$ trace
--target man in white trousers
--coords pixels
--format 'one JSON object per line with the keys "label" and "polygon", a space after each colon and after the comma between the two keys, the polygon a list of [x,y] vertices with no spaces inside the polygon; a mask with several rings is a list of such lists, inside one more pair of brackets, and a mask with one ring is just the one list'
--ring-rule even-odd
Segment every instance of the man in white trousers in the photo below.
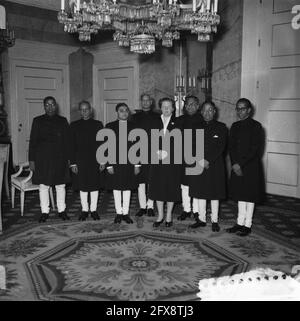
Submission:
{"label": "man in white trousers", "polygon": [[[104,186],[104,176],[101,172],[105,169],[105,165],[98,164],[96,157],[97,148],[101,145],[96,140],[97,133],[103,128],[102,122],[92,118],[93,110],[88,101],[81,101],[79,104],[79,112],[81,119],[71,123],[70,128],[70,157],[72,176],[72,180],[73,190],[80,190],[81,212],[78,219],[82,221],[86,220],[90,212],[91,217],[95,220],[99,220],[100,218],[97,209],[99,193],[99,189]],[[88,201],[90,195],[90,205]]]}
{"label": "man in white trousers", "polygon": [[47,96],[43,102],[45,114],[34,118],[33,121],[30,135],[29,152],[29,164],[30,168],[33,172],[32,182],[39,185],[39,191],[41,211],[39,222],[46,222],[49,216],[49,190],[50,186],[55,186],[56,190],[56,198],[59,217],[63,220],[69,220],[66,210],[66,204],[65,200],[66,196],[65,184],[69,181],[69,163],[68,159],[69,137],[69,125],[67,119],[57,114],[58,108],[55,98],[51,96]]}
{"label": "man in white trousers", "polygon": [[[152,199],[147,198],[147,191],[146,191],[148,183],[149,171],[149,164],[141,164],[140,172],[137,178],[139,184],[138,187],[138,196],[140,208],[136,215],[140,217],[146,214],[149,216],[155,216],[153,206],[154,208],[154,203]],[[150,134],[151,127],[154,119],[157,119],[159,116],[159,114],[153,111],[153,101],[149,94],[145,93],[141,95],[141,110],[133,115],[132,119],[135,125],[135,128],[140,128],[146,130]],[[150,161],[150,149],[147,156]],[[148,148],[151,144],[150,138],[148,142]]]}

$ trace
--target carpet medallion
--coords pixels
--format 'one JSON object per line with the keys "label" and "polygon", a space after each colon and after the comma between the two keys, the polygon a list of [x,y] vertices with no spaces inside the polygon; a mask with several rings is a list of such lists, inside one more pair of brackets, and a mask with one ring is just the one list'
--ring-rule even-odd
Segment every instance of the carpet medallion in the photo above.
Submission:
{"label": "carpet medallion", "polygon": [[189,222],[174,222],[174,226],[170,228],[163,227],[153,228],[154,218],[143,217],[135,220],[134,224],[114,224],[111,219],[102,219],[101,221],[71,222],[56,222],[49,224],[32,224],[15,230],[0,237],[0,264],[5,266],[7,275],[6,290],[0,290],[0,300],[124,300],[128,301],[147,300],[197,300],[198,280],[245,272],[258,267],[268,267],[290,272],[292,266],[300,263],[300,255],[298,250],[268,234],[264,235],[254,229],[250,236],[243,238],[225,232],[226,224],[222,224],[222,230],[218,233],[213,233],[209,224],[205,228],[193,230],[188,228]]}

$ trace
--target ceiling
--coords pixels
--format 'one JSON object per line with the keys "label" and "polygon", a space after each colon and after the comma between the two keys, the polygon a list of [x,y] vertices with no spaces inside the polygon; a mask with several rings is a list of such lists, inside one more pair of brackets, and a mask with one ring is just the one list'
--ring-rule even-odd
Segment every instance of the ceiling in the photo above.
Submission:
{"label": "ceiling", "polygon": [[56,11],[60,10],[61,1],[59,0],[8,0],[6,1],[23,4],[25,5],[38,7],[47,9],[56,10]]}
{"label": "ceiling", "polygon": [[[23,4],[25,5],[38,7],[57,11],[60,10],[61,6],[61,0],[8,0],[6,1]],[[120,2],[138,5],[139,4],[151,3],[152,0],[119,0],[116,2]],[[66,2],[71,0],[65,0]]]}

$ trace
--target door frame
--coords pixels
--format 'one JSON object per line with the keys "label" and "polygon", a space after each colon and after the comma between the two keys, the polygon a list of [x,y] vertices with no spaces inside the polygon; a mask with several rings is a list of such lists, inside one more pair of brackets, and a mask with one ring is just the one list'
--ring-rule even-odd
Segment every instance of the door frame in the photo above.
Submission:
{"label": "door frame", "polygon": [[[273,33],[272,27],[274,18],[273,13],[273,0],[268,0],[262,1],[244,0],[243,5],[243,34],[242,57],[241,90],[241,96],[256,102],[257,108],[255,118],[261,122],[266,131],[265,151],[263,159],[266,189],[266,193],[271,193],[274,191],[269,187],[272,182],[268,182],[268,154],[273,153],[281,154],[280,147],[275,148],[272,141],[268,141],[268,132],[270,129],[270,90],[269,86],[270,82],[270,72],[273,66],[272,55],[269,48],[269,39],[272,39]],[[278,194],[300,198],[300,184],[299,180],[300,176],[300,144],[291,142],[291,146],[286,146],[283,154],[288,155],[294,155],[298,156],[298,168],[297,175],[298,185],[293,195],[288,195],[288,193]],[[295,66],[299,64],[299,54],[295,60]],[[291,13],[286,11],[288,15]]]}
{"label": "door frame", "polygon": [[19,164],[18,145],[18,108],[17,104],[18,98],[18,93],[16,84],[17,82],[17,67],[45,68],[62,70],[63,78],[62,100],[61,102],[60,109],[64,117],[66,117],[69,122],[70,118],[70,113],[69,72],[69,66],[65,64],[56,64],[48,62],[44,62],[30,61],[26,59],[20,59],[12,58],[9,63],[9,80],[10,103],[11,117],[11,136],[13,156],[13,164]]}
{"label": "door frame", "polygon": [[139,103],[139,66],[138,62],[134,61],[129,61],[123,63],[103,64],[99,64],[93,65],[93,105],[95,113],[95,119],[99,120],[104,122],[104,114],[103,101],[99,94],[98,72],[102,70],[114,69],[133,68],[133,91],[134,89],[133,98],[133,105],[137,107]]}

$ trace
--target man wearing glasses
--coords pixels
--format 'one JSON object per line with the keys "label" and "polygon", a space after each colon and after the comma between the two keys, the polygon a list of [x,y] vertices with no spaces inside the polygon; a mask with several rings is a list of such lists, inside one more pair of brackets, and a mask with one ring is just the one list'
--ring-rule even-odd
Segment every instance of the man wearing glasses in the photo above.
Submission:
{"label": "man wearing glasses", "polygon": [[236,105],[236,111],[239,121],[235,122],[230,129],[229,146],[229,151],[232,167],[229,189],[229,194],[230,198],[238,202],[238,216],[236,225],[226,230],[230,233],[235,233],[240,236],[246,236],[251,233],[252,220],[255,204],[262,200],[264,188],[263,174],[261,160],[264,142],[263,141],[263,130],[261,124],[257,121],[252,119],[251,115],[253,110],[251,102],[245,98],[240,98]]}
{"label": "man wearing glasses", "polygon": [[65,195],[66,197],[65,185],[69,180],[69,163],[68,159],[69,137],[69,125],[67,119],[57,114],[57,104],[54,97],[48,96],[43,100],[45,114],[34,118],[31,130],[29,148],[29,164],[30,168],[33,172],[32,182],[39,185],[40,204],[42,213],[38,222],[46,222],[49,216],[49,187],[55,185],[56,191],[56,198],[59,217],[63,220],[68,220],[69,218],[66,212]]}

